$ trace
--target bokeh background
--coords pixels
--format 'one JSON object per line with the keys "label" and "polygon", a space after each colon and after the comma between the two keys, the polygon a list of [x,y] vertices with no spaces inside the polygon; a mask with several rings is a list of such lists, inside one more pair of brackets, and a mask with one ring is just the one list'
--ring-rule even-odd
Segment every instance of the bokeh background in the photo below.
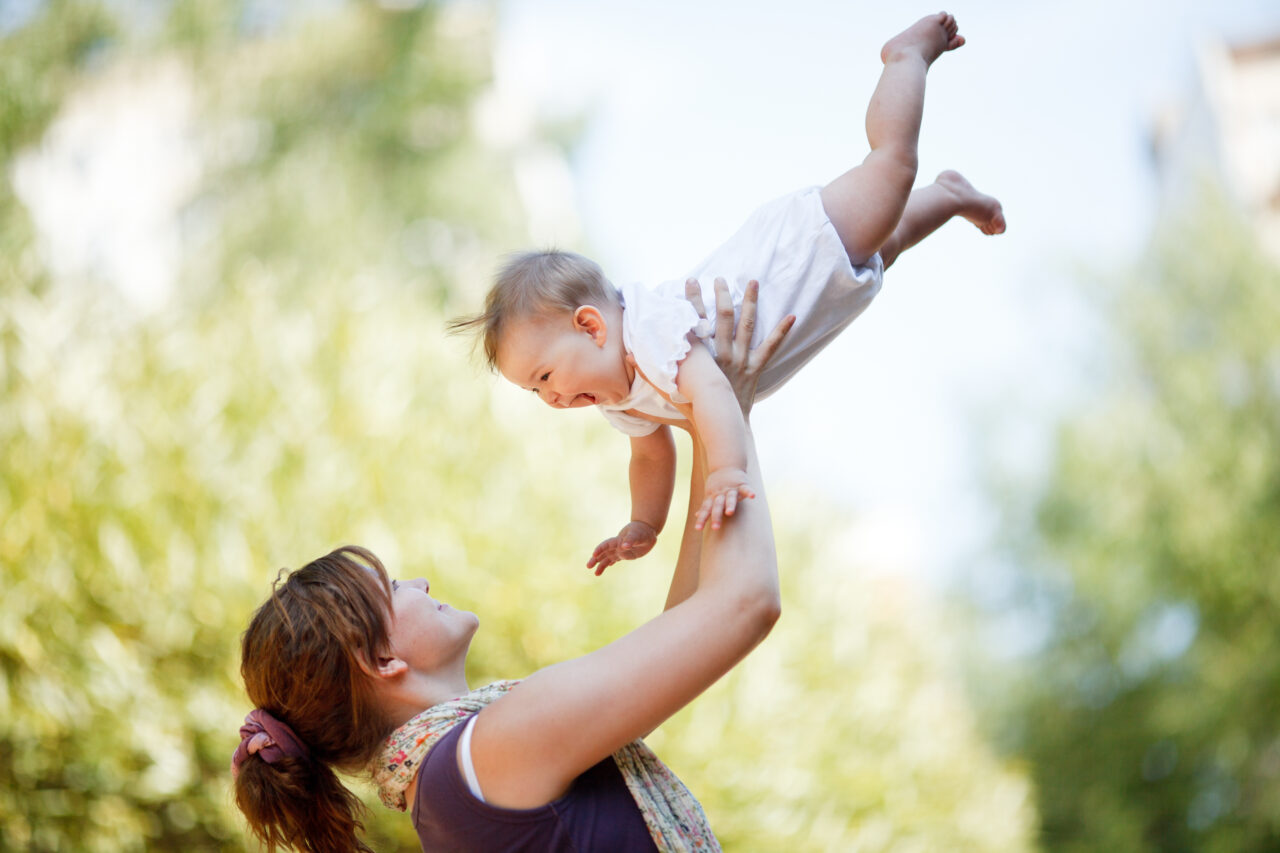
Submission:
{"label": "bokeh background", "polygon": [[[591,412],[555,413],[486,374],[444,321],[476,307],[503,252],[549,242],[596,255],[616,280],[678,277],[767,198],[829,179],[864,156],[862,121],[885,39],[933,7],[859,3],[338,2],[0,0],[0,849],[25,851],[252,850],[229,793],[227,765],[246,704],[237,676],[238,636],[277,573],[349,541],[369,545],[400,575],[429,577],[441,597],[480,614],[471,679],[509,678],[596,647],[659,610],[676,548],[672,529],[651,556],[594,578],[583,566],[592,546],[624,520],[626,444]],[[701,798],[726,849],[742,851],[1262,851],[1280,849],[1280,12],[1272,2],[1038,4],[984,1],[953,8],[970,42],[930,73],[920,174],[956,167],[1004,201],[1011,229],[995,239],[955,222],[898,261],[876,306],[754,417],[780,545],[785,617],[765,645],[650,740]],[[407,819],[372,803],[368,831],[375,850],[417,849]]]}

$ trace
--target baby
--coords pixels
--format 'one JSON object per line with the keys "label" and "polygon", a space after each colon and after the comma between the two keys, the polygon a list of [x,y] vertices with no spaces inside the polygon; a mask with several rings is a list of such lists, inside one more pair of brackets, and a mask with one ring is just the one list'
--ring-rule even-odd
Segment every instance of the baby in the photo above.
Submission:
{"label": "baby", "polygon": [[[746,479],[746,426],[732,389],[716,363],[708,325],[686,297],[685,278],[650,288],[632,284],[617,290],[594,262],[570,252],[547,251],[516,254],[501,270],[480,314],[454,321],[452,329],[479,331],[489,366],[558,409],[596,405],[614,426],[631,437],[631,522],[596,548],[587,564],[598,574],[618,560],[639,558],[653,547],[666,519],[674,486],[675,449],[668,425],[685,421],[675,402],[690,410],[692,423],[706,450],[706,492],[695,523],[718,528],[740,500],[753,497]],[[956,216],[964,217],[988,235],[1005,231],[1001,204],[978,191],[956,172],[942,172],[933,184],[913,190],[926,72],[936,58],[964,44],[953,16],[942,12],[921,20],[883,46],[884,69],[866,114],[870,152],[863,162],[825,186],[802,190],[765,205],[724,245],[688,274],[691,296],[699,283],[709,301],[714,277],[730,279],[734,308],[757,296],[759,315],[751,345],[758,346],[765,332],[794,317],[794,324],[759,378],[757,400],[773,392],[863,311],[881,287],[883,271],[904,251]],[[740,271],[757,279],[746,285]]]}

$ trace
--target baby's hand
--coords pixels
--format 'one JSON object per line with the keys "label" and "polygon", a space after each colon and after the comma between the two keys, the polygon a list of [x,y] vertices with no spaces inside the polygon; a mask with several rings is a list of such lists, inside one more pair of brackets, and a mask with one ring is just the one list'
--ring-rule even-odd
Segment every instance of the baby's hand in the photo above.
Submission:
{"label": "baby's hand", "polygon": [[746,472],[736,468],[721,468],[710,473],[705,480],[705,498],[696,515],[694,528],[701,531],[709,518],[713,529],[719,529],[724,518],[734,515],[739,499],[755,498],[755,493],[750,489]]}
{"label": "baby's hand", "polygon": [[595,573],[598,577],[611,565],[622,560],[638,559],[648,553],[656,544],[657,530],[644,521],[632,521],[623,527],[617,536],[608,539],[598,545],[587,563],[587,568],[595,568]]}

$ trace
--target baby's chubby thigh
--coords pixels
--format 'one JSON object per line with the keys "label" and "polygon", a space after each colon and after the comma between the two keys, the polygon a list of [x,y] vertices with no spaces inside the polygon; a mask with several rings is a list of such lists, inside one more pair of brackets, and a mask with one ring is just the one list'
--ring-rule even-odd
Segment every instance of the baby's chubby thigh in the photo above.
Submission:
{"label": "baby's chubby thigh", "polygon": [[754,278],[760,284],[752,346],[758,346],[783,318],[793,314],[797,320],[761,378],[760,392],[765,395],[784,382],[837,335],[868,306],[880,289],[884,270],[878,255],[856,269],[851,265],[845,248],[823,207],[819,188],[811,187],[778,198],[757,209],[731,238],[688,273],[698,280],[708,309],[715,304],[714,283],[718,276],[726,280],[737,318],[748,282]]}

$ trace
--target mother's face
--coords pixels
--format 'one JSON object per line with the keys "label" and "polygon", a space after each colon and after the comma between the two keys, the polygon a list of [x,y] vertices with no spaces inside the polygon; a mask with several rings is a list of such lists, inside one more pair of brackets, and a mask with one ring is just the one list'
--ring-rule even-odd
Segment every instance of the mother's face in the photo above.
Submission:
{"label": "mother's face", "polygon": [[426,579],[418,578],[412,580],[392,581],[392,619],[389,634],[389,651],[391,655],[404,661],[415,670],[428,673],[462,663],[479,623],[475,614],[453,608],[429,595],[430,585]]}

